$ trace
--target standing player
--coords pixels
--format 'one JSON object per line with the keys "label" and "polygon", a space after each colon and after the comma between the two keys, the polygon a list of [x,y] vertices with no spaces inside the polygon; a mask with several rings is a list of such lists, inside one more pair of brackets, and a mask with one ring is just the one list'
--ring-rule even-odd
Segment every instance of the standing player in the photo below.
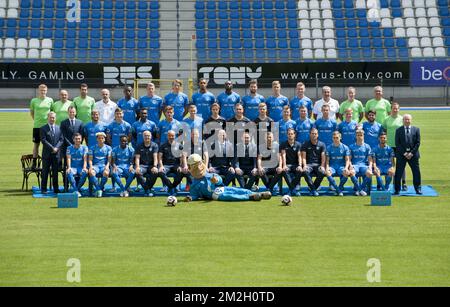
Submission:
{"label": "standing player", "polygon": [[302,105],[299,109],[298,113],[300,114],[300,118],[296,121],[296,127],[297,141],[302,144],[308,141],[309,141],[311,128],[313,128],[314,124],[310,118],[308,118],[308,111],[307,107]]}
{"label": "standing player", "polygon": [[88,93],[88,85],[84,83],[80,85],[80,96],[74,98],[73,103],[77,110],[77,118],[81,120],[85,124],[89,123],[91,119],[91,115],[95,105],[95,100],[94,98],[87,95]]}
{"label": "standing player", "polygon": [[[311,99],[306,96],[305,95],[305,87],[304,83],[300,82],[296,84],[296,96],[291,99],[290,103],[290,107],[292,111],[292,118],[297,121],[300,117],[300,108],[301,106],[305,106],[307,110],[307,117],[311,119],[313,107],[313,103]],[[308,139],[309,137],[309,131],[308,133]]]}
{"label": "standing player", "polygon": [[[319,196],[318,190],[325,175],[326,157],[326,147],[324,143],[319,140],[318,135],[319,137],[318,131],[315,127],[310,130],[310,140],[302,144],[301,151],[303,171],[303,174],[310,190],[312,196]],[[312,176],[315,176],[316,178],[314,182],[312,180]]]}
{"label": "standing player", "polygon": [[285,106],[289,106],[289,102],[288,98],[282,95],[281,94],[281,85],[279,81],[274,81],[273,80],[272,85],[273,96],[268,97],[266,101],[266,102],[268,109],[269,117],[271,117],[275,122],[279,122],[283,117],[283,111]]}
{"label": "standing player", "polygon": [[[242,137],[245,131],[248,131],[248,124],[250,123],[250,119],[244,116],[244,108],[242,104],[239,103],[235,105],[235,115],[232,119],[227,122],[227,131],[229,128],[228,124],[229,125],[234,125],[234,140],[233,144],[236,145],[239,140],[243,138]],[[251,135],[254,139],[254,134],[253,136],[251,132]]]}
{"label": "standing player", "polygon": [[163,107],[163,99],[155,94],[155,85],[151,82],[147,84],[147,95],[139,98],[139,107],[142,111],[142,109],[146,109],[148,114],[148,119],[153,122],[157,125],[159,124],[162,113]]}
{"label": "standing player", "polygon": [[149,131],[155,137],[157,128],[155,123],[148,119],[148,111],[146,108],[142,108],[140,112],[139,120],[138,120],[134,123],[133,124],[131,129],[132,133],[132,145],[136,150],[137,146],[143,143],[143,132],[145,131]]}
{"label": "standing player", "polygon": [[130,124],[131,126],[135,122],[136,122],[138,111],[139,113],[139,102],[133,96],[132,98],[133,91],[132,87],[128,86],[126,87],[125,87],[123,91],[124,97],[117,102],[117,104],[118,108],[122,109],[123,113],[123,120]]}
{"label": "standing player", "polygon": [[176,136],[178,136],[181,129],[181,125],[179,121],[175,119],[174,118],[174,111],[173,107],[169,106],[168,105],[165,109],[164,113],[166,118],[159,123],[158,126],[157,131],[157,135],[159,142],[160,146],[161,145],[168,141],[167,140],[167,135],[168,131],[173,130],[176,134]]}
{"label": "standing player", "polygon": [[356,93],[356,89],[353,87],[349,87],[347,91],[347,96],[349,98],[345,101],[341,103],[339,110],[339,118],[344,121],[346,111],[349,109],[353,110],[352,111],[352,120],[358,123],[364,118],[364,108],[362,102],[356,99],[355,100]]}
{"label": "standing player", "polygon": [[[74,144],[68,147],[66,152],[67,166],[66,172],[68,180],[72,187],[72,192],[77,192],[78,197],[82,197],[80,191],[86,180],[88,175],[87,160],[88,149],[87,146],[81,144],[82,142],[82,134],[76,133],[73,137],[73,142]],[[76,183],[75,176],[80,176],[78,184]]]}
{"label": "standing player", "polygon": [[[373,151],[373,165],[374,173],[376,177],[377,181],[377,186],[381,189],[388,191],[391,182],[395,173],[395,163],[394,158],[395,154],[392,148],[387,145],[387,135],[383,132],[380,136],[380,144]],[[385,183],[383,186],[383,181],[381,176],[385,175]]]}
{"label": "standing player", "polygon": [[354,185],[356,192],[355,194],[361,196],[367,196],[366,187],[370,193],[372,177],[372,165],[373,161],[372,156],[372,151],[370,146],[364,142],[364,130],[357,130],[356,135],[356,143],[349,147],[351,152],[352,158],[352,164],[354,172],[352,175],[359,177],[364,177],[363,183],[359,186],[357,179],[352,177],[352,181]]}
{"label": "standing player", "polygon": [[379,138],[383,130],[382,125],[375,121],[376,115],[376,111],[370,110],[369,109],[368,115],[367,117],[368,121],[363,123],[363,129],[365,133],[365,142],[370,146],[372,150],[378,146],[379,144]]}
{"label": "standing player", "polygon": [[177,79],[172,82],[172,92],[168,93],[164,99],[164,108],[169,106],[173,108],[174,113],[173,118],[178,121],[182,121],[184,117],[187,113],[187,107],[189,103],[188,96],[182,92],[182,81]]}
{"label": "standing player", "polygon": [[249,83],[249,89],[250,95],[244,96],[242,99],[242,104],[245,111],[245,115],[249,120],[254,121],[258,116],[258,111],[259,105],[261,102],[265,102],[265,98],[261,95],[257,93],[258,88],[257,81],[252,79]]}
{"label": "standing player", "polygon": [[87,145],[89,149],[96,145],[97,143],[97,133],[102,132],[106,134],[106,128],[107,128],[104,124],[99,121],[99,111],[97,110],[92,110],[91,118],[92,120],[86,124],[83,128],[83,136]]}
{"label": "standing player", "polygon": [[268,116],[267,106],[266,103],[260,103],[259,108],[259,114],[255,121],[257,132],[256,143],[259,144],[260,135],[261,136],[265,136],[268,132],[272,131],[272,123],[274,123],[273,119],[269,117]]}
{"label": "standing player", "polygon": [[67,91],[65,90],[61,90],[59,96],[60,98],[61,99],[53,103],[52,107],[52,111],[56,113],[56,124],[61,126],[61,122],[68,118],[69,117],[68,112],[69,107],[74,106],[74,103],[68,99],[69,96]]}
{"label": "standing player", "polygon": [[202,77],[199,81],[199,91],[192,96],[192,103],[197,107],[198,115],[199,116],[206,120],[210,117],[211,113],[211,106],[215,101],[215,97],[212,93],[208,91],[207,87],[208,83],[206,79]]}
{"label": "standing player", "polygon": [[221,111],[221,116],[226,120],[230,119],[234,117],[234,108],[236,103],[240,103],[241,99],[240,95],[233,91],[233,86],[232,81],[229,80],[225,82],[225,91],[218,96],[217,98],[217,102],[219,103]]}
{"label": "standing player", "polygon": [[[112,153],[111,166],[112,164],[112,176],[115,181],[119,186],[121,190],[120,197],[128,197],[129,195],[128,190],[135,176],[135,172],[133,167],[134,149],[128,145],[128,140],[127,136],[123,135],[120,138],[120,145],[113,148]],[[119,178],[126,178],[126,182],[125,187]]]}
{"label": "standing player", "polygon": [[281,151],[281,156],[283,171],[283,175],[288,185],[291,196],[299,196],[301,195],[299,191],[297,193],[296,188],[300,183],[301,178],[303,171],[302,165],[301,148],[301,144],[296,141],[296,136],[295,129],[289,127],[287,134],[288,138],[286,142],[281,143],[280,149]]}
{"label": "standing player", "polygon": [[283,116],[281,120],[279,122],[279,140],[280,144],[285,142],[289,139],[288,138],[287,134],[289,129],[296,129],[296,123],[295,121],[291,119],[291,110],[289,106],[290,105],[287,105],[283,107]]}
{"label": "standing player", "polygon": [[383,124],[385,119],[390,115],[391,109],[391,105],[389,101],[383,98],[383,90],[381,86],[376,86],[374,89],[374,98],[368,101],[367,102],[365,107],[366,117],[368,119],[370,109],[376,112],[376,121],[381,124]]}
{"label": "standing player", "polygon": [[[204,123],[203,130],[203,135],[205,140],[211,137],[212,136],[219,130],[225,129],[226,123],[226,122],[225,118],[219,115],[220,113],[220,105],[217,103],[213,103],[211,106],[211,117],[205,121],[202,123]],[[234,110],[233,113],[234,115]]]}
{"label": "standing player", "polygon": [[353,117],[353,109],[349,108],[345,111],[344,119],[338,126],[338,130],[340,133],[342,137],[342,141],[346,146],[350,146],[356,142],[356,130],[358,129],[358,125],[356,121],[352,119]]}
{"label": "standing player", "polygon": [[339,111],[339,102],[331,97],[331,88],[328,86],[324,86],[322,89],[322,99],[318,100],[315,104],[313,109],[314,119],[319,119],[323,116],[322,113],[322,107],[325,103],[329,105],[329,117],[334,120],[336,121],[336,115]]}
{"label": "standing player", "polygon": [[200,133],[199,137],[201,138],[203,123],[203,119],[204,118],[197,116],[197,109],[196,105],[192,104],[190,105],[189,106],[189,117],[185,118],[181,123],[183,126],[183,133],[187,140],[190,140],[191,132],[195,129],[199,131]]}
{"label": "standing player", "polygon": [[117,104],[110,99],[110,91],[107,89],[102,89],[101,93],[102,95],[102,100],[96,102],[95,105],[94,109],[98,110],[100,118],[98,119],[106,125],[110,125],[114,120],[115,116],[115,111],[117,108]]}
{"label": "standing player", "polygon": [[319,141],[323,142],[326,146],[327,146],[331,145],[333,141],[332,138],[333,132],[337,130],[337,125],[336,121],[329,116],[330,112],[330,108],[328,104],[324,104],[322,107],[321,112],[324,115],[320,118],[315,121],[314,126],[318,131],[319,135]]}
{"label": "standing player", "polygon": [[135,172],[138,183],[144,188],[145,194],[147,196],[152,197],[154,196],[151,191],[158,177],[158,152],[159,148],[157,144],[152,141],[152,134],[148,131],[144,131],[143,136],[144,142],[138,146],[135,152]]}
{"label": "standing player", "polygon": [[108,143],[111,144],[112,148],[114,148],[120,145],[120,139],[123,135],[127,136],[128,140],[131,140],[131,125],[127,122],[123,120],[123,111],[119,108],[118,107],[115,111],[114,116],[115,114],[115,120],[108,126],[106,130]]}
{"label": "standing player", "polygon": [[48,114],[50,113],[53,103],[53,99],[47,96],[48,87],[44,84],[38,86],[39,96],[31,100],[30,105],[30,114],[34,122],[33,129],[33,155],[32,168],[35,169],[39,150],[39,146],[41,141],[40,132],[41,127],[47,124],[48,118]]}
{"label": "standing player", "polygon": [[[91,184],[95,187],[95,191],[96,197],[102,197],[103,191],[106,183],[110,174],[111,156],[112,151],[111,147],[105,144],[106,138],[106,134],[102,132],[96,133],[97,140],[97,144],[88,151],[89,171],[89,180]],[[97,178],[97,175],[101,175],[101,181],[99,185]]]}

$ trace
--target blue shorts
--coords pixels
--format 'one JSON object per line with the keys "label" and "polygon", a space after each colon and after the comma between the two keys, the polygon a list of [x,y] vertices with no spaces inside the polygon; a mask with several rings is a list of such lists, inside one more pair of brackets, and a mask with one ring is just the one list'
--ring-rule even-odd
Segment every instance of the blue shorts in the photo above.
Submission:
{"label": "blue shorts", "polygon": [[389,171],[389,169],[392,167],[390,166],[381,165],[377,166],[380,171],[380,175],[388,175]]}
{"label": "blue shorts", "polygon": [[116,174],[120,177],[128,177],[131,175],[129,174],[134,174],[134,169],[131,173],[129,170],[129,166],[117,166],[117,170]]}
{"label": "blue shorts", "polygon": [[368,167],[369,166],[360,164],[358,165],[353,165],[354,171],[355,169],[356,176],[365,176],[366,173],[368,169]]}
{"label": "blue shorts", "polygon": [[343,173],[345,169],[345,167],[343,166],[336,167],[330,166],[331,176],[343,176]]}
{"label": "blue shorts", "polygon": [[83,169],[81,168],[70,168],[70,173],[75,176],[81,176],[83,173]]}
{"label": "blue shorts", "polygon": [[104,165],[102,166],[94,165],[93,168],[93,170],[96,174],[98,177],[99,175],[103,176],[103,172],[105,171],[105,167]]}

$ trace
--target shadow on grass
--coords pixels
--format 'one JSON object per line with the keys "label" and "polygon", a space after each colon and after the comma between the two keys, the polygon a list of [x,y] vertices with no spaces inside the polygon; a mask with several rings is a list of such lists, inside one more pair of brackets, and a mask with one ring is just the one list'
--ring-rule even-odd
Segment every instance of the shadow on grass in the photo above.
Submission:
{"label": "shadow on grass", "polygon": [[21,196],[32,196],[32,192],[31,190],[27,191],[24,191],[20,189],[14,189],[10,190],[1,190],[0,193],[4,196],[10,197]]}

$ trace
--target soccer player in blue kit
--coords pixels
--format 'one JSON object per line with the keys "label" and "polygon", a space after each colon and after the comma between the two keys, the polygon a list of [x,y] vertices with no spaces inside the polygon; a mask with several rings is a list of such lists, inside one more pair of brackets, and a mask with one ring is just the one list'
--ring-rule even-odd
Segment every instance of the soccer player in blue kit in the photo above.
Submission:
{"label": "soccer player in blue kit", "polygon": [[[133,166],[134,153],[134,149],[128,145],[128,138],[125,136],[120,136],[120,145],[112,149],[112,155],[111,163],[112,167],[112,176],[121,189],[120,197],[128,197],[129,195],[128,190],[131,184],[135,177],[135,174]],[[125,187],[120,178],[126,178],[126,182]]]}
{"label": "soccer player in blue kit", "polygon": [[283,111],[285,106],[289,106],[289,99],[281,94],[281,85],[279,81],[273,81],[272,84],[273,95],[267,98],[266,101],[266,105],[267,103],[269,117],[273,119],[275,122],[279,122],[283,117]]}
{"label": "soccer player in blue kit", "polygon": [[172,82],[172,91],[165,96],[164,101],[164,107],[172,106],[174,113],[173,118],[178,121],[182,121],[184,117],[187,113],[187,107],[189,104],[189,100],[187,95],[182,92],[182,81],[177,79]]}
{"label": "soccer player in blue kit", "polygon": [[148,119],[153,122],[157,125],[159,124],[162,113],[163,107],[163,102],[162,98],[155,94],[155,85],[151,82],[147,84],[147,95],[139,98],[139,107],[141,110],[145,108],[148,112]]}
{"label": "soccer player in blue kit", "polygon": [[[373,151],[373,164],[374,174],[377,180],[377,186],[381,189],[388,191],[391,182],[395,173],[395,161],[394,159],[395,155],[394,151],[391,147],[387,145],[387,135],[384,131],[379,137],[380,143]],[[385,175],[385,183],[383,186],[383,181],[381,176]]]}
{"label": "soccer player in blue kit", "polygon": [[321,118],[317,119],[314,124],[314,127],[318,130],[319,136],[319,141],[323,142],[326,146],[328,146],[332,144],[332,136],[333,132],[337,130],[337,125],[336,121],[330,118],[329,115],[330,108],[328,104],[324,104],[321,109],[322,114],[323,114]]}
{"label": "soccer player in blue kit", "polygon": [[291,119],[291,112],[290,107],[287,105],[283,107],[283,117],[279,122],[279,142],[280,144],[287,141],[288,140],[288,136],[287,134],[289,129],[296,129],[296,123],[295,121]]}
{"label": "soccer player in blue kit", "polygon": [[222,186],[222,180],[220,176],[216,174],[207,173],[207,168],[199,154],[191,154],[188,159],[188,164],[189,170],[194,179],[190,189],[190,195],[184,199],[187,201],[193,201],[201,199],[209,200],[228,201],[259,201],[262,199],[271,199],[271,192],[256,193],[246,189]]}
{"label": "soccer player in blue kit", "polygon": [[123,113],[123,120],[130,124],[131,125],[135,122],[137,117],[137,113],[139,112],[139,104],[138,100],[133,97],[132,96],[133,91],[132,87],[128,86],[123,89],[124,97],[117,102],[117,104],[118,108],[122,109]]}
{"label": "soccer player in blue kit", "polygon": [[156,135],[156,132],[157,128],[155,123],[148,119],[148,110],[144,108],[142,108],[140,112],[140,115],[139,120],[134,123],[133,123],[131,131],[132,131],[132,145],[136,150],[137,146],[143,143],[143,132],[145,131],[149,131],[152,135]]}
{"label": "soccer player in blue kit", "polygon": [[376,111],[370,110],[369,110],[367,114],[367,119],[368,121],[363,123],[362,127],[364,131],[365,135],[365,142],[370,146],[372,150],[378,146],[379,144],[379,138],[381,134],[383,131],[382,125],[380,123],[376,122]]}
{"label": "soccer player in blue kit", "polygon": [[[296,96],[291,99],[290,101],[290,105],[292,112],[292,118],[297,121],[300,117],[300,107],[305,106],[307,110],[307,117],[310,118],[312,117],[313,104],[312,100],[306,96],[305,95],[305,87],[304,83],[300,82],[296,84]],[[308,138],[309,136],[309,131],[308,133]]]}
{"label": "soccer player in blue kit", "polygon": [[353,115],[353,111],[350,107],[349,109],[345,110],[345,120],[341,122],[338,126],[337,130],[341,133],[342,139],[342,144],[343,142],[346,146],[350,146],[356,142],[356,130],[357,130],[359,126],[357,122],[353,120],[352,119]]}
{"label": "soccer player in blue kit", "polygon": [[[77,192],[78,197],[81,197],[80,189],[84,184],[87,178],[88,174],[87,163],[87,158],[88,150],[87,146],[81,144],[82,142],[82,135],[78,133],[73,135],[74,145],[69,146],[66,151],[67,161],[67,168],[66,172],[68,180],[72,187],[72,192]],[[76,183],[75,176],[80,176],[78,184]]]}
{"label": "soccer player in blue kit", "polygon": [[192,130],[197,129],[200,133],[200,140],[201,138],[204,119],[201,117],[197,115],[197,106],[193,104],[192,104],[190,105],[189,106],[189,117],[185,118],[181,123],[182,126],[183,124],[183,133],[187,140],[190,140],[191,132]]}
{"label": "soccer player in blue kit", "polygon": [[220,114],[226,120],[228,120],[234,117],[234,108],[236,103],[240,103],[241,102],[241,98],[239,94],[233,91],[233,85],[232,81],[228,80],[225,83],[225,91],[218,96],[217,98],[217,102],[219,103],[221,111]]}
{"label": "soccer player in blue kit", "polygon": [[211,106],[215,101],[215,96],[210,92],[209,92],[207,88],[208,82],[205,78],[201,78],[199,81],[199,91],[192,96],[192,104],[194,104],[197,108],[197,115],[201,117],[206,120],[207,119],[211,116]]}
{"label": "soccer player in blue kit", "polygon": [[160,145],[164,144],[167,140],[167,134],[169,130],[175,131],[176,135],[177,136],[178,136],[181,128],[181,124],[178,120],[174,119],[174,111],[173,107],[169,106],[167,106],[164,113],[166,118],[160,122],[157,129],[157,133]]}
{"label": "soccer player in blue kit", "polygon": [[352,158],[352,164],[353,170],[352,175],[359,176],[364,178],[363,183],[359,186],[357,179],[352,177],[352,181],[356,190],[355,194],[360,196],[364,196],[368,195],[365,189],[368,188],[369,193],[371,188],[372,172],[372,165],[373,161],[372,156],[372,152],[371,148],[368,144],[364,142],[364,131],[360,129],[356,133],[356,143],[349,147],[351,152]]}
{"label": "soccer player in blue kit", "polygon": [[112,145],[110,146],[113,148],[119,146],[120,142],[120,137],[123,135],[127,136],[130,141],[131,139],[132,131],[131,126],[128,122],[124,121],[123,116],[123,111],[119,108],[118,107],[115,111],[115,120],[106,128],[108,143]]}
{"label": "soccer player in blue kit", "polygon": [[249,83],[249,87],[250,95],[244,96],[242,99],[242,104],[244,108],[245,112],[245,117],[246,117],[251,121],[255,121],[259,114],[259,105],[261,102],[265,102],[265,98],[261,95],[257,93],[258,88],[257,81],[252,79]]}
{"label": "soccer player in blue kit", "polygon": [[83,128],[83,136],[85,140],[87,146],[90,148],[94,147],[97,143],[97,139],[96,135],[98,132],[102,132],[106,133],[106,127],[103,123],[99,121],[99,111],[94,109],[91,113],[91,117],[92,121],[86,124]]}
{"label": "soccer player in blue kit", "polygon": [[[110,174],[110,170],[111,158],[112,151],[111,147],[105,144],[106,134],[102,132],[96,134],[97,140],[97,145],[89,149],[88,153],[89,163],[89,181],[95,188],[96,197],[102,197],[104,187],[107,181]],[[99,185],[96,175],[100,175],[103,176]]]}
{"label": "soccer player in blue kit", "polygon": [[310,140],[310,132],[314,125],[313,121],[307,116],[308,114],[308,110],[306,106],[301,106],[299,109],[300,118],[296,121],[296,127],[297,141],[301,144],[302,144]]}

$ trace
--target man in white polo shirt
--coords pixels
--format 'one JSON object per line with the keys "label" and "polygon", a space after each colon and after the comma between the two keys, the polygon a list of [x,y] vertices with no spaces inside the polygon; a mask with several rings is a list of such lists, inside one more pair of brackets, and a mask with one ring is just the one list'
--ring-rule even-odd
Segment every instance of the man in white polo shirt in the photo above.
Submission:
{"label": "man in white polo shirt", "polygon": [[99,111],[99,121],[106,125],[107,125],[111,124],[114,120],[115,116],[114,118],[115,111],[117,108],[117,104],[110,99],[110,93],[108,89],[102,89],[101,93],[102,95],[102,100],[96,102],[95,105],[94,109]]}
{"label": "man in white polo shirt", "polygon": [[330,119],[335,120],[336,120],[336,114],[339,113],[339,102],[331,97],[331,88],[328,86],[324,86],[322,89],[322,99],[318,100],[314,105],[313,111],[313,115],[315,120],[322,118],[322,106],[327,103],[330,107],[329,116]]}

